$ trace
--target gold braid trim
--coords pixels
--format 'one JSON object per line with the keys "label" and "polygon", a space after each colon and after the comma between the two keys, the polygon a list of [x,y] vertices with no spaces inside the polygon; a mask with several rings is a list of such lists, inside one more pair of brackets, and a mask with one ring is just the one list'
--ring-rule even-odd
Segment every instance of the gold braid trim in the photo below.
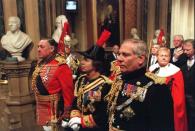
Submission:
{"label": "gold braid trim", "polygon": [[107,110],[109,113],[109,123],[111,123],[111,120],[114,113],[116,107],[116,103],[119,95],[119,91],[120,92],[122,88],[123,82],[122,80],[117,79],[112,85],[110,92],[106,95],[104,99],[107,101],[108,101]]}
{"label": "gold braid trim", "polygon": [[83,84],[84,78],[83,78],[81,82],[81,84],[77,93],[77,104],[78,108],[82,110],[83,111],[82,107],[83,109],[82,100],[83,98],[85,93],[89,91],[98,86],[102,85],[105,81],[104,79],[100,78],[99,78],[93,82],[87,85],[85,85]]}
{"label": "gold braid trim", "polygon": [[116,60],[112,62],[111,63],[111,67],[110,71],[115,72],[116,76],[117,75],[121,73],[120,68],[120,67],[121,66],[117,65],[117,61]]}
{"label": "gold braid trim", "polygon": [[116,59],[115,61],[111,62],[111,68],[110,69],[111,73],[110,77],[113,81],[117,79],[118,75],[121,74],[120,67],[120,66],[116,64],[118,64]]}
{"label": "gold braid trim", "polygon": [[160,84],[161,85],[166,83],[166,78],[164,77],[160,77],[155,74],[151,72],[146,72],[145,75],[149,78],[153,80],[155,84]]}
{"label": "gold braid trim", "polygon": [[92,128],[96,126],[96,124],[94,120],[92,115],[91,114],[89,115],[83,115],[83,117],[81,119],[81,123],[83,127],[85,127]]}
{"label": "gold braid trim", "polygon": [[105,100],[108,101],[108,110],[110,106],[111,108],[112,102],[113,104],[113,99],[117,96],[118,98],[118,95],[117,95],[120,91],[122,88],[123,81],[121,80],[117,80],[112,84],[111,89],[107,95],[105,96]]}
{"label": "gold braid trim", "polygon": [[78,110],[72,110],[70,114],[70,118],[77,117],[81,117],[81,112]]}
{"label": "gold braid trim", "polygon": [[[82,98],[83,100],[82,96],[79,96],[78,93],[84,86],[84,77],[82,77],[81,80],[81,82],[79,86],[77,82],[77,85],[76,83],[75,90],[74,94],[77,94],[75,95],[77,98],[77,106],[81,111],[82,109]],[[78,82],[80,80],[76,81]]]}
{"label": "gold braid trim", "polygon": [[32,78],[32,90],[34,91],[35,95],[38,94],[40,94],[37,88],[36,83],[36,79],[40,72],[42,68],[42,66],[39,66],[37,65],[33,73]]}
{"label": "gold braid trim", "polygon": [[70,59],[70,67],[74,73],[76,72],[79,66],[80,62],[79,60],[75,58],[75,60],[72,56]]}
{"label": "gold braid trim", "polygon": [[58,61],[58,65],[66,64],[66,61],[64,57],[60,55],[56,55],[55,60]]}
{"label": "gold braid trim", "polygon": [[[78,96],[79,82],[81,80],[81,84],[80,85],[83,85],[83,82],[84,82],[84,78],[82,78],[86,76],[86,74],[82,75],[80,77],[78,77],[78,80],[75,83],[74,95],[76,97]],[[82,80],[81,79],[82,79]]]}
{"label": "gold braid trim", "polygon": [[106,81],[104,82],[110,85],[114,82],[113,81],[109,79],[109,78],[104,75],[101,75],[101,77]]}

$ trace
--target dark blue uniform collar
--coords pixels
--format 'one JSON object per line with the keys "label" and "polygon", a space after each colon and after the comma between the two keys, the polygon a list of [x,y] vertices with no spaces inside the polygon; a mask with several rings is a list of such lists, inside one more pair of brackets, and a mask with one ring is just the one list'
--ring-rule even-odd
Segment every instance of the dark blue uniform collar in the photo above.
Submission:
{"label": "dark blue uniform collar", "polygon": [[139,79],[139,78],[144,76],[146,71],[146,68],[144,67],[142,68],[132,72],[126,73],[122,73],[122,77],[121,75],[122,80],[124,80],[126,82]]}

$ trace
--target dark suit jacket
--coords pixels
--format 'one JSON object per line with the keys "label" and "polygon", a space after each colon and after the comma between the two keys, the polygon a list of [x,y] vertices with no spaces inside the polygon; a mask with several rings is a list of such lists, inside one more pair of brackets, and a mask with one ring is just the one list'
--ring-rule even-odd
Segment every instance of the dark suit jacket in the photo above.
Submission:
{"label": "dark suit jacket", "polygon": [[104,75],[109,76],[110,76],[111,71],[110,73],[111,63],[112,61],[116,60],[112,52],[110,52],[106,54],[105,57],[105,61],[104,65],[106,69],[106,70]]}
{"label": "dark suit jacket", "polygon": [[193,113],[195,116],[195,83],[194,85],[195,81],[195,64],[189,69],[188,70],[187,63],[187,59],[185,63],[181,68],[183,74],[184,80],[185,93],[186,99],[186,103],[188,115],[192,115]]}
{"label": "dark suit jacket", "polygon": [[[148,65],[149,63],[148,67],[152,66],[151,65],[151,61],[152,55],[150,55],[148,61]],[[155,65],[158,61],[156,59]]]}
{"label": "dark suit jacket", "polygon": [[106,60],[110,62],[114,61],[115,60],[117,59],[114,57],[113,53],[108,53],[106,57]]}

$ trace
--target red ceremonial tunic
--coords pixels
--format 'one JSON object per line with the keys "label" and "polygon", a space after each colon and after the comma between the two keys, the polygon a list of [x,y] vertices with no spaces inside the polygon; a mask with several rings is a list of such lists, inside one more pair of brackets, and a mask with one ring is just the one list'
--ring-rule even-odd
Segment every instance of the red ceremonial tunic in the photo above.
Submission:
{"label": "red ceremonial tunic", "polygon": [[[65,64],[60,62],[55,58],[47,63],[36,67],[36,68],[33,74],[32,87],[35,93],[36,103],[37,123],[40,125],[46,125],[51,120],[53,116],[59,114],[55,111],[57,111],[57,105],[60,98],[60,95],[62,95],[64,100],[64,112],[63,117],[68,118],[69,116],[69,110],[72,104],[73,98],[73,94],[74,90],[73,85],[72,72],[69,67]],[[38,83],[37,79],[38,80],[37,78],[40,74],[41,80],[48,94],[44,95],[46,94],[41,93],[38,89],[40,85],[40,80]]]}

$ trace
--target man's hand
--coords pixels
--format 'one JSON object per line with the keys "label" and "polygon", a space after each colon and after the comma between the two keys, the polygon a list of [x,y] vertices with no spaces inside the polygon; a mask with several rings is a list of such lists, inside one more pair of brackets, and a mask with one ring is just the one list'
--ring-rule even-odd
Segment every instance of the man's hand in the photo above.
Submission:
{"label": "man's hand", "polygon": [[173,57],[174,55],[175,59],[178,59],[183,53],[183,49],[181,48],[177,48],[174,52]]}

